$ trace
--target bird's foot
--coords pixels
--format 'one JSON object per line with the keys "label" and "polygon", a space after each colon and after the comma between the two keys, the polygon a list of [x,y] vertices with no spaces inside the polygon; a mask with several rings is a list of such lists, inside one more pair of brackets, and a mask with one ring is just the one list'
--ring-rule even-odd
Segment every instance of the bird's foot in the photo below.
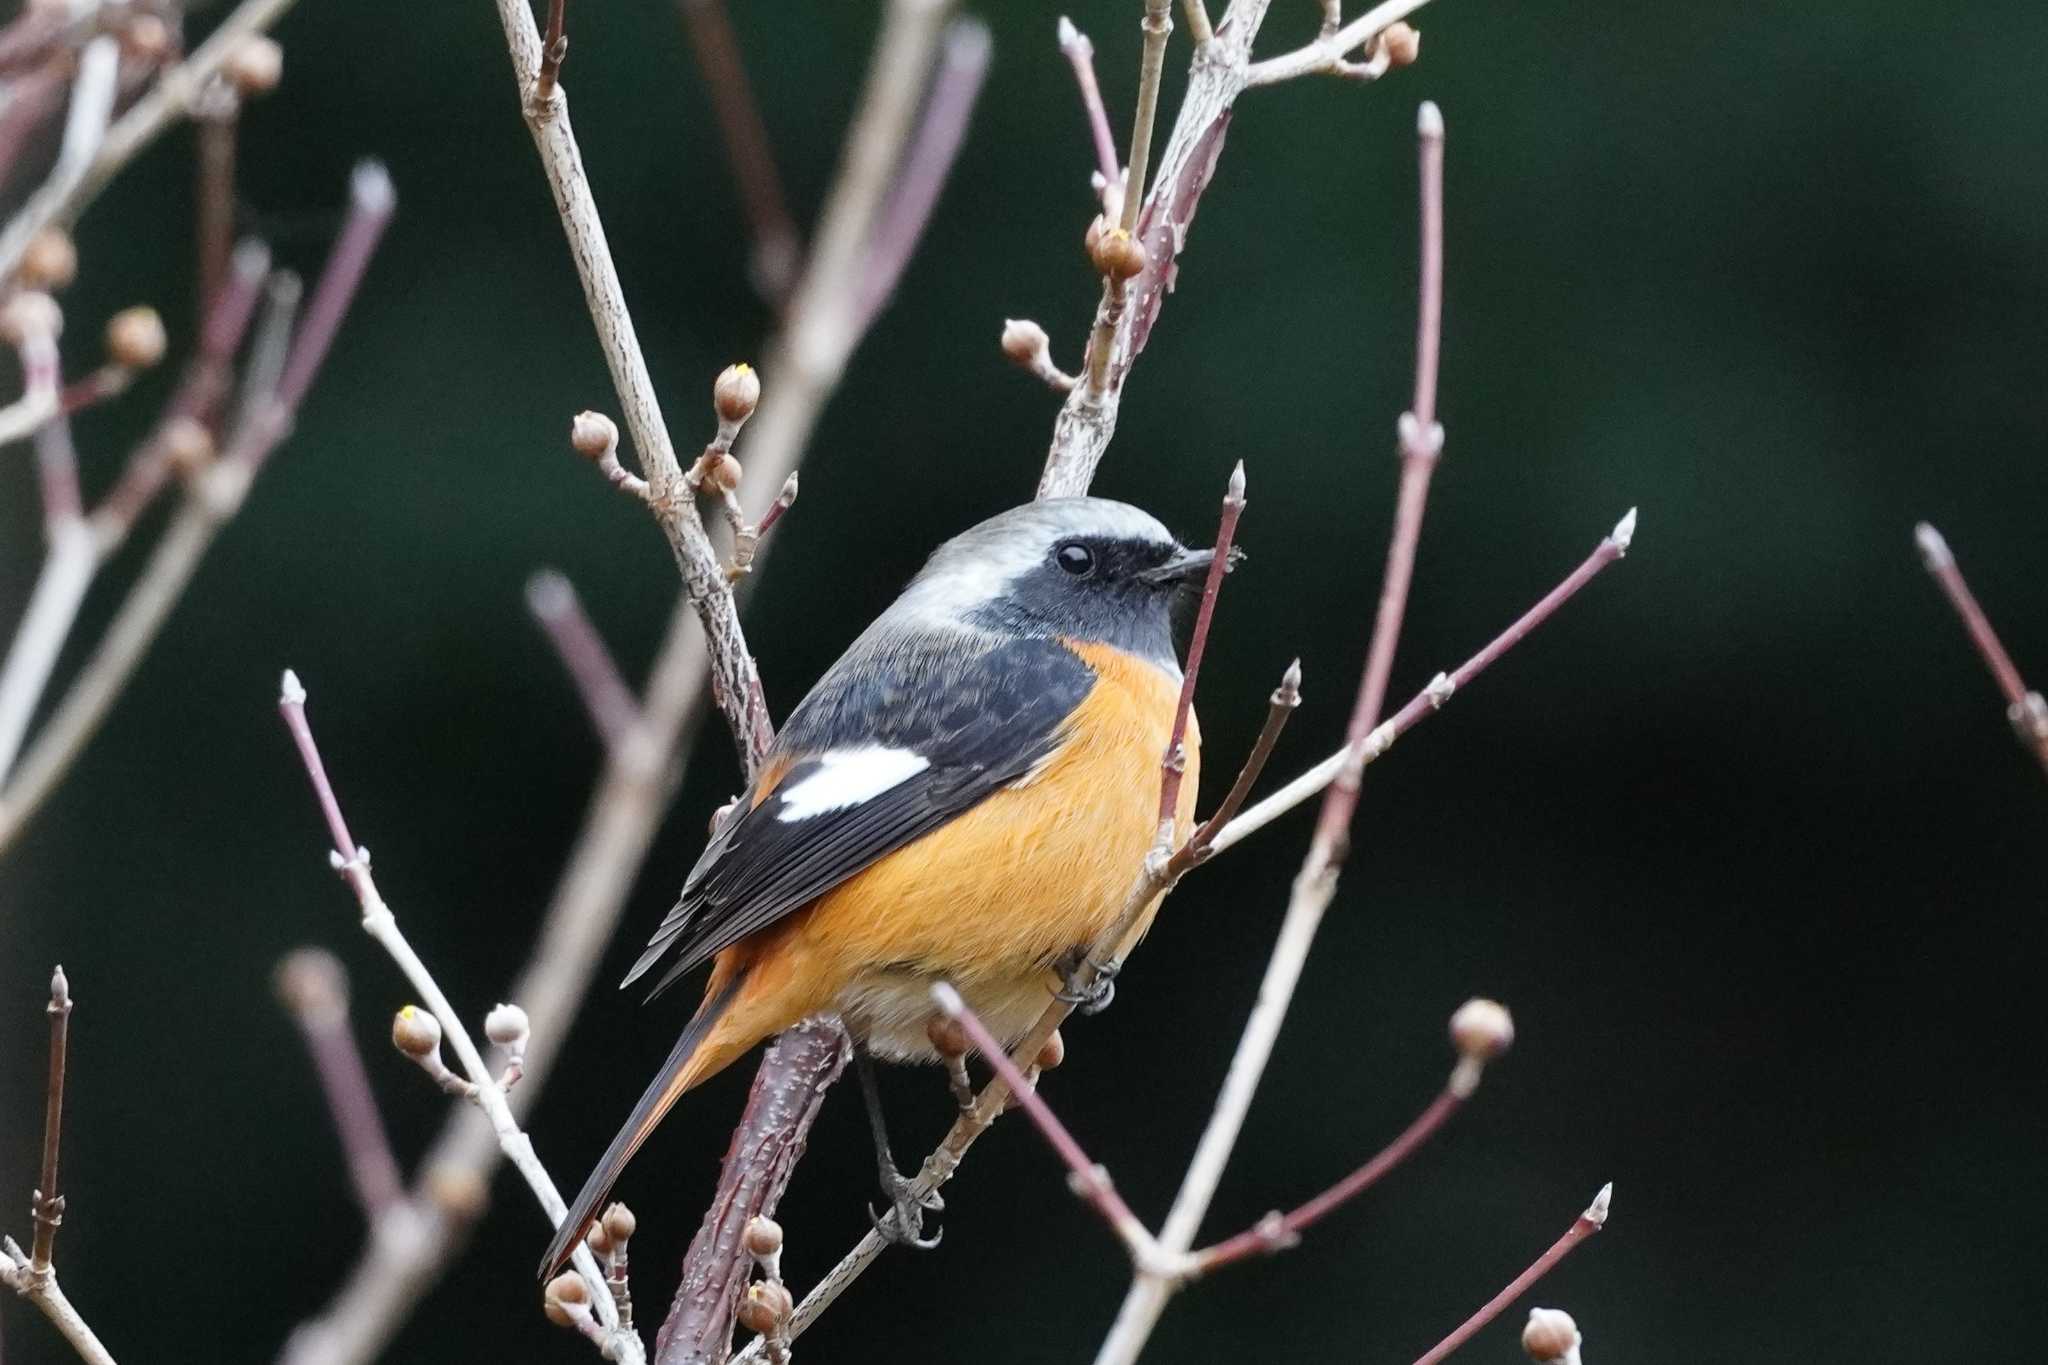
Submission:
{"label": "bird's foot", "polygon": [[921,1250],[929,1250],[938,1247],[943,1235],[943,1229],[936,1230],[928,1239],[922,1236],[923,1215],[926,1211],[937,1212],[944,1210],[944,1201],[936,1190],[919,1191],[913,1180],[891,1170],[883,1180],[883,1191],[892,1205],[887,1213],[878,1215],[871,1204],[868,1209],[869,1218],[876,1232],[889,1244]]}
{"label": "bird's foot", "polygon": [[1062,988],[1054,993],[1055,999],[1073,1006],[1080,1014],[1092,1016],[1107,1008],[1114,998],[1116,977],[1122,964],[1096,962],[1082,950],[1076,950],[1059,966],[1064,979]]}

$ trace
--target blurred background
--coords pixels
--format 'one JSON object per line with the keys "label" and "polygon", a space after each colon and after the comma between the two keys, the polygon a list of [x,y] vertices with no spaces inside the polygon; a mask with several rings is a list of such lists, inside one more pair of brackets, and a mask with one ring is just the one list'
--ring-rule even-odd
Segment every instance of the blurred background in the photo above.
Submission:
{"label": "blurred background", "polygon": [[[1404,1171],[1283,1256],[1224,1274],[1172,1306],[1148,1359],[1413,1358],[1508,1280],[1612,1179],[1613,1220],[1534,1294],[1576,1313],[1591,1361],[1974,1359],[2029,1353],[2043,1271],[2035,1014],[2048,788],[1911,546],[1917,518],[1940,525],[2021,665],[2048,679],[2048,171],[2038,69],[2048,10],[2007,0],[1956,15],[1888,0],[1751,8],[1442,1],[1419,14],[1423,61],[1370,87],[1313,79],[1247,95],[1096,488],[1206,538],[1230,463],[1247,462],[1249,562],[1224,596],[1201,701],[1214,792],[1249,742],[1278,672],[1299,653],[1307,698],[1272,767],[1284,777],[1337,743],[1371,620],[1412,362],[1415,104],[1435,98],[1449,121],[1447,308],[1441,410],[1448,431],[1394,689],[1402,698],[1485,642],[1639,505],[1636,552],[1369,774],[1355,852],[1208,1229],[1219,1236],[1336,1178],[1401,1127],[1443,1080],[1448,1013],[1475,992],[1509,1003],[1521,1035],[1470,1111]],[[390,165],[399,215],[301,420],[78,768],[0,868],[0,1220],[23,1237],[40,1127],[45,980],[61,959],[76,993],[63,1282],[123,1360],[267,1359],[358,1255],[361,1223],[297,1034],[269,987],[280,954],[316,942],[346,959],[373,1083],[408,1164],[438,1127],[446,1104],[383,1040],[404,985],[361,934],[273,705],[279,668],[299,669],[343,800],[411,937],[467,1014],[480,1017],[520,964],[601,760],[590,726],[521,601],[529,572],[562,567],[633,677],[653,654],[677,586],[659,534],[566,450],[567,415],[615,405],[486,3],[370,7],[306,0],[281,25],[286,81],[244,119],[243,221],[310,272],[339,221],[349,166],[367,154]],[[1031,494],[1056,403],[996,348],[1004,316],[1039,318],[1071,368],[1096,296],[1081,246],[1092,157],[1049,5],[980,5],[995,38],[988,84],[923,246],[827,411],[747,616],[773,710],[781,716],[943,537]],[[758,353],[773,318],[746,283],[747,235],[703,89],[672,6],[577,4],[566,80],[595,190],[680,446],[708,435],[711,376]],[[1189,881],[1125,976],[1111,1012],[1076,1024],[1048,1095],[1146,1216],[1169,1203],[1257,984],[1309,828],[1296,818]],[[940,1251],[888,1256],[801,1344],[809,1360],[1084,1360],[1124,1292],[1125,1258],[1021,1122],[988,1137],[949,1191]],[[799,221],[813,221],[868,57],[876,8],[735,6],[734,19]],[[94,362],[96,318],[145,299],[191,337],[191,133],[181,130],[134,167],[82,221],[67,357]],[[391,1359],[593,1359],[588,1345],[541,1322],[530,1275],[546,1229],[525,1191],[502,1174],[472,1248],[397,1339]],[[559,1182],[575,1186],[671,1043],[688,1000],[646,1008],[600,985],[531,1124]],[[753,1068],[743,1065],[683,1104],[626,1179],[643,1322],[658,1319]],[[852,1086],[832,1093],[784,1209],[791,1285],[805,1287],[865,1229],[871,1159]],[[616,980],[661,915],[737,776],[724,733],[708,729],[600,976]],[[41,549],[26,451],[0,465],[0,620],[18,619]],[[1138,5],[1081,4],[1118,129],[1133,106]],[[78,419],[89,490],[103,487],[170,380]],[[949,1119],[936,1072],[886,1075],[903,1153],[923,1150]],[[49,1327],[16,1302],[3,1309],[9,1362],[67,1359]],[[1313,37],[1315,6],[1279,4],[1261,51]],[[1467,1349],[1470,1360],[1516,1360],[1519,1308]],[[89,640],[141,558],[133,550],[87,604]],[[1174,108],[1188,49],[1175,33],[1164,108]]]}

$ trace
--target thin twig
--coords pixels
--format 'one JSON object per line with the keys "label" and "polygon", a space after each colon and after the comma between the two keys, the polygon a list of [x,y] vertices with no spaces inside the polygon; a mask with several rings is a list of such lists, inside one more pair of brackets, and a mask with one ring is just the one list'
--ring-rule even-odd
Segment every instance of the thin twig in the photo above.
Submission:
{"label": "thin twig", "polygon": [[947,25],[924,108],[895,182],[878,213],[864,267],[853,325],[857,333],[866,333],[896,287],[925,230],[940,193],[954,165],[987,70],[992,42],[986,25],[975,19],[959,18]]}
{"label": "thin twig", "polygon": [[1602,1187],[1590,1205],[1558,1240],[1498,1294],[1437,1345],[1416,1360],[1415,1365],[1436,1365],[1455,1351],[1527,1291],[1580,1243],[1603,1228],[1609,1212],[1612,1183]]}
{"label": "thin twig", "polygon": [[558,571],[546,568],[530,577],[525,594],[528,609],[545,634],[572,681],[602,742],[609,748],[623,742],[640,722],[640,705],[625,682],[569,579]]}
{"label": "thin twig", "polygon": [[1343,74],[1345,55],[1363,47],[1387,28],[1423,7],[1429,0],[1385,0],[1380,4],[1342,27],[1292,52],[1251,64],[1247,74],[1247,83],[1254,88],[1310,75],[1329,73]]}
{"label": "thin twig", "polygon": [[154,85],[109,127],[96,155],[77,175],[44,183],[0,233],[0,281],[12,277],[30,241],[46,226],[71,223],[119,169],[166,130],[173,121],[190,113],[206,84],[245,39],[271,26],[294,0],[243,0],[185,60],[165,70]]}
{"label": "thin twig", "polygon": [[1298,658],[1289,665],[1279,685],[1269,697],[1268,712],[1260,733],[1223,801],[1174,855],[1175,873],[1181,873],[1212,856],[1215,838],[1235,817],[1260,777],[1282,732],[1300,703],[1301,665]]}
{"label": "thin twig", "polygon": [[544,107],[552,100],[567,49],[567,38],[565,32],[565,0],[550,0],[547,28],[542,41],[540,67],[535,81],[534,98],[537,104]]}
{"label": "thin twig", "polygon": [[2048,772],[2048,705],[2041,693],[2028,687],[1960,571],[1943,536],[1924,521],[1916,527],[1916,540],[1927,571],[1942,589],[2007,703],[2006,715],[2022,745],[2034,753],[2044,770]]}
{"label": "thin twig", "polygon": [[251,420],[240,423],[221,456],[196,474],[171,521],[97,647],[0,791],[0,852],[4,852],[67,771],[116,700],[180,597],[221,528],[240,510],[257,475],[295,420],[297,407],[327,351],[396,204],[392,188],[382,168],[368,162],[353,175],[350,212],[294,340],[275,394]]}
{"label": "thin twig", "polygon": [[753,240],[750,262],[754,285],[771,303],[785,300],[797,277],[801,254],[799,234],[788,210],[769,138],[747,76],[745,65],[724,0],[679,0],[679,6],[726,148],[728,166],[732,171]]}
{"label": "thin twig", "polygon": [[1111,217],[1120,217],[1123,197],[1122,173],[1108,117],[1094,68],[1092,41],[1064,15],[1059,18],[1056,30],[1058,46],[1072,67],[1096,155],[1104,212]]}
{"label": "thin twig", "polygon": [[1077,1196],[1092,1204],[1125,1244],[1134,1261],[1141,1263],[1157,1254],[1157,1246],[1149,1231],[1118,1193],[1107,1171],[1087,1154],[996,1039],[951,985],[942,982],[934,985],[930,994],[941,1012],[962,1025],[983,1057],[990,1063],[1069,1170],[1069,1186]]}
{"label": "thin twig", "polygon": [[60,964],[52,974],[47,1014],[49,1037],[45,1118],[40,1177],[33,1201],[34,1236],[30,1264],[32,1274],[46,1274],[51,1268],[56,1230],[62,1224],[65,1201],[59,1189],[59,1178],[64,1098],[68,1057],[69,1022],[73,1007],[65,974]]}
{"label": "thin twig", "polygon": [[537,99],[543,45],[526,0],[496,0],[524,116],[552,192],[604,356],[649,490],[648,504],[671,549],[688,595],[712,641],[713,698],[730,723],[744,765],[751,771],[765,752],[772,729],[755,684],[755,672],[730,586],[713,551],[693,491],[685,479],[645,360],[570,122],[566,92],[559,86]]}
{"label": "thin twig", "polygon": [[345,1163],[359,1201],[371,1225],[403,1198],[403,1180],[384,1127],[362,1057],[349,1024],[346,975],[339,959],[322,948],[301,948],[281,961],[273,978],[277,995],[301,1032],[342,1147]]}
{"label": "thin twig", "polygon": [[[309,779],[334,847],[329,860],[354,894],[362,911],[362,927],[389,955],[439,1025],[471,1086],[467,1094],[488,1118],[501,1150],[526,1182],[552,1225],[559,1225],[567,1207],[509,1106],[506,1096],[440,985],[409,943],[374,882],[368,851],[354,842],[305,714],[306,693],[295,674],[285,671],[278,706]],[[571,1259],[589,1287],[600,1321],[606,1329],[606,1358],[631,1364],[646,1359],[638,1336],[620,1328],[617,1309],[603,1275],[587,1245],[579,1242]]]}
{"label": "thin twig", "polygon": [[198,296],[202,309],[210,305],[226,280],[234,239],[236,161],[241,100],[224,81],[211,87],[195,117],[198,138],[195,188]]}

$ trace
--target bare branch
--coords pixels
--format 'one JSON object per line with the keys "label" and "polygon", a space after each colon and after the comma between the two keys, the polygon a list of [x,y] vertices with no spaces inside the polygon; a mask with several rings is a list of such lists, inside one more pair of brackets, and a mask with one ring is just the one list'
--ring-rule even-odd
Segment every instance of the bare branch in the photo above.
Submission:
{"label": "bare branch", "polygon": [[1384,0],[1378,5],[1342,27],[1293,52],[1252,64],[1247,73],[1247,85],[1259,87],[1314,74],[1356,74],[1345,60],[1347,54],[1364,47],[1397,22],[1423,7],[1429,0]]}
{"label": "bare branch", "polygon": [[786,204],[771,145],[746,73],[745,64],[723,0],[678,0],[680,8],[726,148],[728,166],[732,171],[752,236],[751,271],[755,286],[771,303],[783,302],[797,278],[802,244]]}
{"label": "bare branch", "polygon": [[530,612],[542,629],[570,677],[602,742],[608,747],[619,745],[640,723],[640,704],[631,692],[567,577],[554,569],[545,569],[529,578],[525,597]]}
{"label": "bare branch", "polygon": [[1460,1057],[1445,1088],[1403,1132],[1372,1158],[1343,1179],[1286,1214],[1272,1213],[1248,1230],[1192,1254],[1190,1274],[1199,1275],[1250,1256],[1278,1251],[1296,1245],[1303,1230],[1371,1188],[1427,1142],[1475,1093],[1485,1065],[1506,1050],[1513,1038],[1512,1022],[1505,1009],[1491,1001],[1474,1000],[1461,1007],[1451,1020],[1451,1035]]}
{"label": "bare branch", "polygon": [[691,601],[711,641],[713,697],[732,728],[743,764],[751,772],[760,760],[772,732],[731,590],[710,544],[692,487],[685,480],[634,326],[570,122],[566,95],[559,85],[540,98],[541,39],[526,0],[496,0],[524,116],[552,192],[595,328],[648,489],[648,505],[668,542]]}
{"label": "bare branch", "polygon": [[1359,745],[1347,745],[1243,812],[1218,832],[1211,848],[1212,855],[1228,849],[1327,788],[1358,754],[1368,766],[1385,753],[1401,736],[1441,708],[1486,669],[1548,619],[1604,569],[1624,557],[1637,524],[1633,508],[1584,561],[1498,636],[1449,674],[1439,674],[1393,716],[1367,734]]}
{"label": "bare branch", "polygon": [[1060,16],[1056,30],[1058,45],[1072,67],[1097,160],[1098,193],[1106,216],[1120,218],[1123,199],[1123,177],[1108,117],[1094,68],[1092,42],[1064,16]]}
{"label": "bare branch", "polygon": [[945,29],[936,68],[914,138],[904,156],[900,172],[879,211],[865,263],[853,325],[856,334],[865,333],[894,290],[923,233],[955,161],[986,73],[991,44],[988,28],[977,19],[954,19]]}
{"label": "bare branch", "polygon": [[275,393],[251,418],[238,424],[221,456],[193,473],[184,499],[97,647],[0,791],[0,853],[6,849],[77,757],[113,704],[171,612],[221,528],[239,512],[254,481],[278,443],[289,433],[298,406],[357,288],[395,204],[388,176],[375,163],[364,163],[352,177],[351,209],[294,340]]}
{"label": "bare branch", "polygon": [[1050,1145],[1069,1168],[1069,1189],[1096,1209],[1127,1248],[1134,1261],[1141,1264],[1157,1257],[1158,1249],[1150,1233],[1117,1192],[1107,1170],[1091,1159],[993,1036],[952,986],[941,982],[932,987],[932,999],[945,1016],[962,1024],[979,1052],[999,1074]]}
{"label": "bare branch", "polygon": [[367,1219],[372,1223],[403,1198],[402,1178],[391,1148],[361,1056],[349,1024],[346,974],[338,958],[322,948],[301,948],[283,958],[273,977],[277,996],[300,1029],[342,1147],[348,1172]]}
{"label": "bare branch", "polygon": [[294,0],[243,0],[184,61],[164,71],[154,85],[109,127],[92,160],[72,175],[49,179],[0,232],[0,280],[12,278],[30,241],[47,225],[70,223],[126,162],[152,142],[177,119],[189,114],[206,84],[243,40],[271,26]]}
{"label": "bare branch", "polygon": [[[438,1026],[437,1038],[446,1036],[469,1084],[464,1096],[474,1101],[489,1120],[501,1150],[525,1180],[552,1224],[559,1225],[567,1207],[507,1103],[506,1097],[441,987],[406,939],[375,883],[367,850],[353,840],[305,714],[306,693],[293,672],[284,673],[278,706],[305,768],[333,845],[330,862],[354,893],[362,912],[362,927],[393,960]],[[606,1358],[627,1362],[645,1361],[644,1349],[636,1335],[622,1329],[604,1277],[587,1245],[578,1244],[572,1260],[587,1282],[604,1329]]]}
{"label": "bare branch", "polygon": [[1580,1243],[1604,1227],[1608,1215],[1612,1189],[1611,1182],[1599,1190],[1591,1204],[1553,1245],[1497,1295],[1436,1346],[1418,1358],[1414,1365],[1436,1365],[1455,1351],[1527,1291]]}
{"label": "bare branch", "polygon": [[1300,703],[1301,664],[1297,658],[1290,664],[1279,685],[1269,697],[1268,713],[1260,733],[1227,794],[1217,808],[1174,855],[1175,874],[1182,873],[1206,860],[1214,851],[1212,846],[1219,832],[1233,820],[1261,776],[1281,733]]}
{"label": "bare branch", "polygon": [[1942,589],[2007,703],[2007,716],[2021,744],[2035,754],[2044,769],[2048,772],[2048,700],[2027,685],[1961,573],[1943,536],[1924,521],[1916,527],[1916,540],[1927,571]]}

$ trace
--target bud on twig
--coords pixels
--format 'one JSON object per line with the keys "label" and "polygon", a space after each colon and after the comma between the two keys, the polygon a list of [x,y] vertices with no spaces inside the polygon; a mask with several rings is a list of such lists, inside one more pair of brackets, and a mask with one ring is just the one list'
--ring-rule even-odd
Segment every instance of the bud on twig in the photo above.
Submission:
{"label": "bud on twig", "polygon": [[530,1034],[530,1024],[525,1011],[516,1005],[500,1003],[487,1014],[484,1027],[486,1036],[492,1043],[514,1053],[523,1052]]}
{"label": "bud on twig", "polygon": [[1056,1028],[1047,1039],[1037,1056],[1035,1064],[1040,1071],[1049,1071],[1057,1068],[1064,1062],[1065,1046],[1062,1033]]}
{"label": "bud on twig", "polygon": [[1098,273],[1113,281],[1123,282],[1139,274],[1146,266],[1146,253],[1141,243],[1130,233],[1120,228],[1111,228],[1093,234],[1090,250],[1091,261]]}
{"label": "bud on twig", "polygon": [[625,1204],[615,1201],[606,1208],[599,1222],[616,1251],[623,1251],[637,1229],[637,1218]]}
{"label": "bud on twig", "polygon": [[106,352],[110,363],[125,369],[134,370],[151,368],[160,362],[167,348],[167,339],[160,317],[154,309],[147,306],[135,306],[116,313],[108,322],[105,333]]}
{"label": "bud on twig", "polygon": [[392,1027],[392,1042],[401,1053],[418,1060],[437,1054],[441,1041],[441,1030],[437,1020],[429,1013],[407,1004],[396,1012]]}
{"label": "bud on twig", "polygon": [[276,88],[282,77],[283,56],[281,44],[264,35],[253,35],[242,40],[228,55],[220,68],[223,78],[243,97],[261,96]]}
{"label": "bud on twig", "polygon": [[35,290],[60,291],[76,278],[78,259],[73,239],[62,228],[46,227],[37,233],[26,246],[16,276],[24,287]]}
{"label": "bud on twig", "polygon": [[577,414],[572,418],[571,439],[572,448],[580,455],[595,462],[615,455],[618,438],[618,427],[609,417],[599,412],[587,410]]}
{"label": "bud on twig", "polygon": [[190,416],[179,416],[167,424],[161,437],[161,449],[171,468],[183,476],[195,475],[211,461],[215,453],[214,439],[205,424]]}
{"label": "bud on twig", "polygon": [[1548,1365],[1577,1365],[1582,1338],[1571,1315],[1562,1310],[1537,1307],[1531,1310],[1521,1338],[1523,1348],[1531,1360]]}
{"label": "bud on twig", "polygon": [[971,1040],[962,1024],[957,1020],[942,1014],[932,1016],[927,1025],[928,1039],[942,1058],[963,1058],[972,1048]]}
{"label": "bud on twig", "polygon": [[1409,24],[1397,21],[1382,31],[1377,41],[1381,51],[1385,54],[1390,67],[1397,68],[1412,65],[1419,57],[1421,34]]}
{"label": "bud on twig", "polygon": [[761,395],[761,383],[758,375],[749,364],[739,363],[725,368],[716,379],[713,392],[714,410],[722,423],[731,423],[736,427],[750,418],[756,409]]}
{"label": "bud on twig", "polygon": [[1001,346],[1007,358],[1058,392],[1071,390],[1075,380],[1057,368],[1050,356],[1049,337],[1040,325],[1028,319],[1006,319],[1001,338]]}
{"label": "bud on twig", "polygon": [[793,1310],[793,1301],[786,1287],[774,1280],[758,1280],[750,1283],[738,1310],[737,1318],[742,1326],[762,1336],[774,1336],[783,1330]]}
{"label": "bud on twig", "polygon": [[1460,1058],[1450,1081],[1450,1089],[1461,1098],[1469,1097],[1477,1087],[1484,1066],[1510,1048],[1514,1037],[1513,1022],[1508,1010],[1497,1002],[1480,997],[1468,1001],[1455,1012],[1450,1023],[1450,1036]]}
{"label": "bud on twig", "polygon": [[567,1270],[549,1282],[544,1291],[544,1312],[550,1322],[562,1327],[575,1328],[591,1317],[590,1292],[580,1273]]}

